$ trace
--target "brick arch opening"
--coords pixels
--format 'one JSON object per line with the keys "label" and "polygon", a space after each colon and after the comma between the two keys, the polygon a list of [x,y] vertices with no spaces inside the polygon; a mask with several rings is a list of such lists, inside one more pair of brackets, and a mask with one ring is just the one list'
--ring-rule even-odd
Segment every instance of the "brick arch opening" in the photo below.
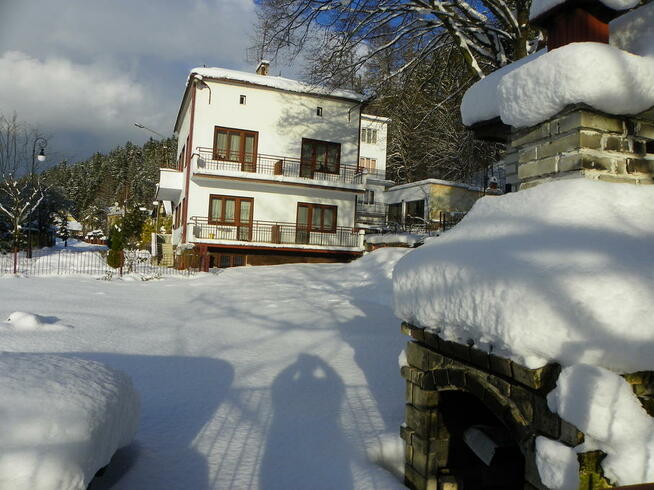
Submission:
{"label": "brick arch opening", "polygon": [[449,390],[439,392],[437,415],[442,425],[441,433],[447,447],[446,457],[437,462],[442,487],[459,488],[472,488],[482,490],[522,490],[525,486],[525,456],[522,451],[518,434],[508,426],[486,405],[474,395],[462,390]]}

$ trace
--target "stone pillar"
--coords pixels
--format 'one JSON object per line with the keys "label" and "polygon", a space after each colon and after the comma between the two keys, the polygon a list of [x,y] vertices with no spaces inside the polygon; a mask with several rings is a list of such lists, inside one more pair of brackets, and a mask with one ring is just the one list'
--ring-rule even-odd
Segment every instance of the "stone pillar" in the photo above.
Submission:
{"label": "stone pillar", "polygon": [[508,182],[519,181],[521,189],[558,178],[579,176],[613,182],[624,182],[638,184],[654,184],[654,123],[651,118],[607,115],[586,107],[576,106],[564,111],[553,118],[534,127],[512,131],[505,161],[505,167]]}

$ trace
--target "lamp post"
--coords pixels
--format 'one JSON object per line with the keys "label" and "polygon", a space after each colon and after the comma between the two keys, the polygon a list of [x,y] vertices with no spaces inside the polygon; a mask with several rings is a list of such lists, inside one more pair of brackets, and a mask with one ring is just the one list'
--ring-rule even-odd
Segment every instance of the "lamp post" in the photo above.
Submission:
{"label": "lamp post", "polygon": [[[36,137],[33,144],[31,168],[30,171],[30,180],[33,186],[35,183],[36,165],[36,161],[43,162],[46,160],[45,149],[47,146],[48,141],[43,137]],[[32,239],[31,237],[32,225],[31,220],[28,223],[28,258],[32,258]],[[39,152],[37,155],[37,144],[39,147]]]}
{"label": "lamp post", "polygon": [[[143,129],[152,133],[158,136],[163,140],[167,138],[167,137],[158,132],[139,123],[135,122],[134,125],[135,126],[141,129]],[[166,167],[168,167],[168,157],[167,146],[163,144],[163,147],[165,155],[166,163]]]}

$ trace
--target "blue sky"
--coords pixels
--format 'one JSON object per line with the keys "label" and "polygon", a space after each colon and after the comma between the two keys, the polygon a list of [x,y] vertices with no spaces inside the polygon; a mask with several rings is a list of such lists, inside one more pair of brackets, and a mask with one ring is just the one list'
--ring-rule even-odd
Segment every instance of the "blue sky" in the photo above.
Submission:
{"label": "blue sky", "polygon": [[[129,140],[140,144],[152,135],[134,126],[136,121],[165,135],[170,135],[187,75],[192,67],[205,65],[252,71],[256,67],[245,60],[256,18],[254,0],[0,0],[0,113],[8,116],[16,112],[20,120],[36,127],[51,138],[48,147],[52,163],[64,159],[78,161],[97,151],[106,151]],[[272,65],[272,73],[293,77],[299,70]]]}

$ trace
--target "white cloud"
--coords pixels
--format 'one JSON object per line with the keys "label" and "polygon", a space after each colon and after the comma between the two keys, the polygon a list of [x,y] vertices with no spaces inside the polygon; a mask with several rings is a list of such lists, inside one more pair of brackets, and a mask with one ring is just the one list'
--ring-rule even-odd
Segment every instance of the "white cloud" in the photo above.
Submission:
{"label": "white cloud", "polygon": [[109,132],[123,133],[136,120],[160,126],[169,115],[157,111],[157,101],[148,88],[123,73],[117,72],[106,66],[94,64],[76,64],[64,58],[49,58],[42,61],[18,51],[9,51],[0,56],[0,113],[17,112],[21,119],[55,131],[88,131],[92,133]]}

